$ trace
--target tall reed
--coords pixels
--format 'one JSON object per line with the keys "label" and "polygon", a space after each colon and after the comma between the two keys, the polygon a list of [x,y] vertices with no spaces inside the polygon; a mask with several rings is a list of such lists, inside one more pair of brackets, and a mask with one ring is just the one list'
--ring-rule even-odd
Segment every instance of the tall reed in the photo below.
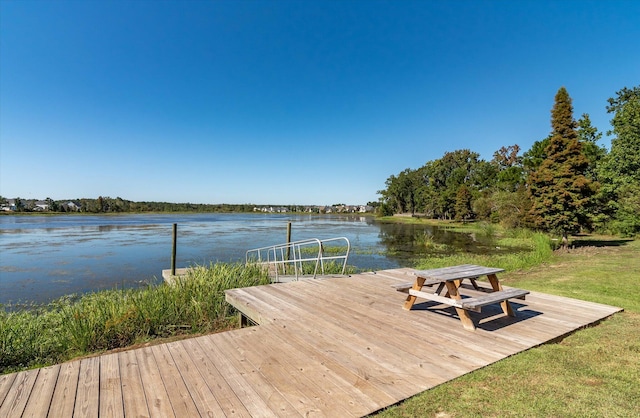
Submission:
{"label": "tall reed", "polygon": [[150,286],[140,289],[118,289],[86,294],[76,298],[66,297],[39,308],[14,312],[6,312],[0,308],[0,373],[60,362],[79,355],[122,347],[160,337],[169,337],[183,334],[212,332],[232,327],[235,321],[233,308],[225,302],[224,293],[226,289],[264,284],[269,282],[266,271],[257,265],[216,263],[209,266],[197,266],[189,270],[188,275],[173,285]]}

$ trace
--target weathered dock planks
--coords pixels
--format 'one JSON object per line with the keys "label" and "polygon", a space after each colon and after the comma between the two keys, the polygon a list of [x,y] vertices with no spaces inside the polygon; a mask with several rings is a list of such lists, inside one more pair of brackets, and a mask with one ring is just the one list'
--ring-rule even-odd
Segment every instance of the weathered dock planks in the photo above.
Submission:
{"label": "weathered dock planks", "polygon": [[[238,417],[363,416],[407,398],[420,392],[511,355],[555,339],[614,314],[619,308],[533,292],[523,301],[512,301],[517,318],[504,317],[499,306],[487,306],[479,313],[471,313],[479,324],[474,332],[464,330],[453,308],[431,302],[415,304],[412,311],[402,310],[405,295],[396,291],[390,285],[414,280],[410,269],[396,269],[335,278],[278,284],[227,291],[227,300],[260,326],[83,359],[45,368],[0,376],[0,417],[207,417],[229,416]],[[470,287],[464,291],[472,297],[475,291]]]}

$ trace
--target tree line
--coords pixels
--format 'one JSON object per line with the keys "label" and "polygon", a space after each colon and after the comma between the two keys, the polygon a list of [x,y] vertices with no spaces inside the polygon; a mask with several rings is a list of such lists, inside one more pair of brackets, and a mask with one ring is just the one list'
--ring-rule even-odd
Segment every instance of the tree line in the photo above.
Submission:
{"label": "tree line", "polygon": [[66,200],[55,200],[48,198],[42,201],[21,198],[9,199],[0,196],[0,204],[7,205],[11,199],[14,205],[12,212],[32,212],[39,211],[38,204],[46,203],[47,209],[41,211],[61,213],[77,212],[90,213],[134,213],[157,212],[193,212],[197,213],[214,212],[253,212],[255,205],[249,204],[205,204],[158,202],[135,202],[118,197],[114,198],[100,196],[96,198],[86,198]]}
{"label": "tree line", "polygon": [[388,178],[385,183],[386,188],[379,191],[379,214],[413,213],[436,219],[484,220],[503,224],[508,227],[527,227],[563,235],[585,231],[610,232],[630,236],[640,232],[640,86],[629,89],[625,87],[608,100],[607,112],[612,114],[611,127],[607,134],[613,136],[609,150],[598,144],[603,134],[592,124],[588,114],[583,114],[578,120],[574,120],[572,100],[564,86],[557,91],[551,113],[551,132],[546,138],[536,141],[529,150],[523,151],[517,144],[502,147],[494,153],[490,161],[482,160],[478,153],[465,149],[449,152],[417,169],[407,169]]}
{"label": "tree line", "polygon": [[12,213],[29,212],[68,213],[78,212],[87,213],[135,213],[168,212],[205,213],[230,213],[265,212],[288,213],[362,213],[365,206],[366,211],[373,211],[379,202],[370,202],[366,205],[347,205],[340,203],[329,206],[289,205],[222,204],[207,204],[134,201],[124,199],[120,197],[113,198],[106,197],[57,200],[49,198],[43,200],[15,198],[11,200],[0,195],[0,208]]}

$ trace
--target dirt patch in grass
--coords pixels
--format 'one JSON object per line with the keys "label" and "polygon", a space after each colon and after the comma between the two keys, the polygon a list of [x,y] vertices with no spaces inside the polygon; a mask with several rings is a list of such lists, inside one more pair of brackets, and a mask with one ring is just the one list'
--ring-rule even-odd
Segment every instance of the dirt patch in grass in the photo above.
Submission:
{"label": "dirt patch in grass", "polygon": [[557,254],[582,255],[590,255],[611,254],[615,253],[618,249],[617,247],[593,246],[574,246],[566,249],[559,249],[554,252]]}

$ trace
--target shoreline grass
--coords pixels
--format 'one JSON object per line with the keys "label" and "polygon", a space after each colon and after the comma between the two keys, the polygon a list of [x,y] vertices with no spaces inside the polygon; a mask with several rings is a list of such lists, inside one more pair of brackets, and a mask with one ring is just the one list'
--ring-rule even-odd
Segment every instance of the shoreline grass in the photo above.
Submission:
{"label": "shoreline grass", "polygon": [[500,361],[424,392],[373,415],[377,417],[433,417],[444,418],[477,416],[498,417],[637,417],[640,406],[637,387],[640,380],[640,299],[640,242],[610,237],[573,237],[580,244],[571,250],[554,252],[544,264],[509,271],[501,276],[501,282],[511,286],[622,307],[625,311],[615,315],[597,325],[578,331],[555,343],[544,344]]}
{"label": "shoreline grass", "polygon": [[149,286],[141,289],[117,289],[86,294],[76,298],[72,296],[63,297],[45,306],[13,312],[0,311],[0,374],[58,363],[74,358],[113,349],[126,347],[155,339],[221,331],[234,327],[236,322],[235,311],[224,299],[224,290],[269,283],[266,271],[257,265],[215,263],[207,267],[197,266],[191,269],[186,277],[172,285]]}
{"label": "shoreline grass", "polygon": [[[266,284],[271,282],[266,268],[258,264],[228,263],[212,263],[208,266],[194,266],[187,270],[187,275],[171,284],[150,285],[146,288],[105,290],[78,296],[66,296],[45,305],[8,312],[0,308],[0,374],[55,364],[75,358],[101,353],[110,350],[127,348],[143,343],[228,330],[238,327],[237,311],[225,301],[224,290]],[[336,274],[342,272],[342,263],[330,261],[324,265],[326,274]],[[303,266],[305,275],[313,273],[315,266],[308,263]],[[345,274],[353,274],[358,270],[348,265]]]}
{"label": "shoreline grass", "polygon": [[496,237],[496,245],[508,248],[523,248],[522,251],[493,254],[476,254],[458,251],[437,255],[432,255],[427,258],[419,259],[416,263],[416,268],[427,269],[463,264],[489,265],[511,271],[526,269],[548,263],[552,258],[556,245],[554,241],[545,234],[522,229],[512,230],[500,229],[489,224],[478,224],[471,227],[463,227],[468,232]]}

